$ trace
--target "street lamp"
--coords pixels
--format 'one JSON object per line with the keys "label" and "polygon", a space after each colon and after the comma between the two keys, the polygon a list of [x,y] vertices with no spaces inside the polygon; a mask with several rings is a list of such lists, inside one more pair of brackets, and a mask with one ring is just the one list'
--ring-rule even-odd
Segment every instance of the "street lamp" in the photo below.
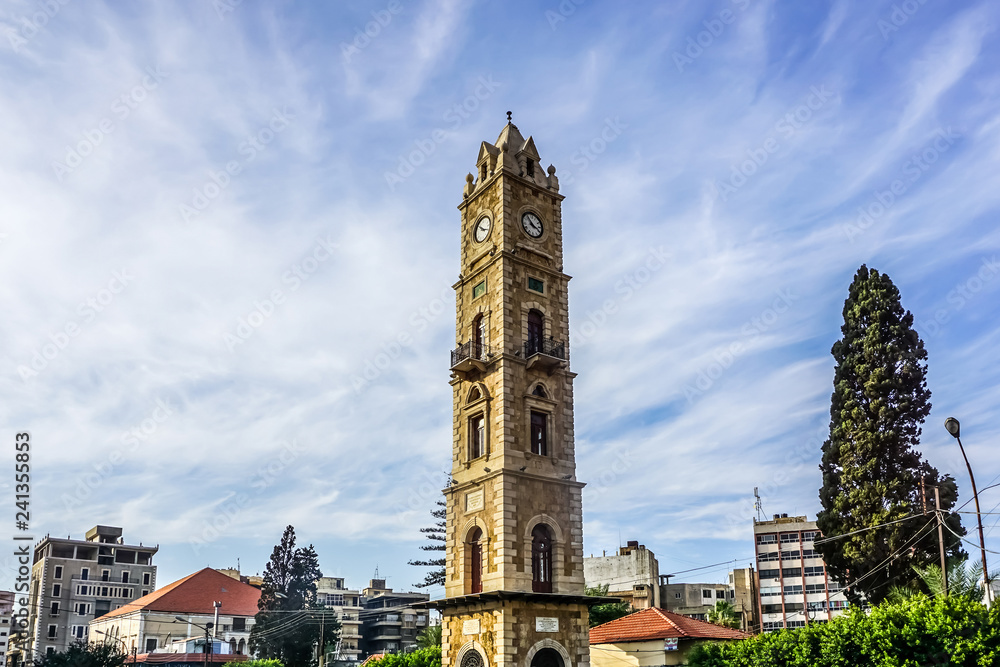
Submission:
{"label": "street lamp", "polygon": [[970,465],[960,438],[960,422],[952,416],[945,420],[944,425],[949,434],[953,436],[957,441],[966,464],[969,474],[974,496],[982,558],[984,586],[986,590],[986,597],[987,605],[989,605],[992,597],[987,564],[985,544],[978,494],[971,465]]}
{"label": "street lamp", "polygon": [[204,664],[207,667],[208,666],[209,656],[211,654],[213,647],[212,641],[210,638],[210,634],[215,626],[212,622],[208,622],[203,626],[192,622],[188,619],[179,616],[175,616],[176,620],[193,625],[202,629],[205,630],[205,634],[206,640]]}

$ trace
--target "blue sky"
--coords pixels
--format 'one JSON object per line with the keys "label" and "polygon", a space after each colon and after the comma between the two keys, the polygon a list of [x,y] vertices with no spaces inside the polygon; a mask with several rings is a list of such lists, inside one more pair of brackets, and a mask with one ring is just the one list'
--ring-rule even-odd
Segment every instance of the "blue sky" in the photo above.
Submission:
{"label": "blue sky", "polygon": [[[752,489],[760,487],[766,512],[815,515],[836,341],[848,285],[862,262],[891,275],[926,342],[933,404],[921,448],[933,465],[958,477],[963,501],[971,497],[964,466],[941,422],[956,415],[982,488],[1000,475],[998,362],[1000,91],[996,5],[985,2],[523,2],[425,0],[357,3],[203,2],[116,3],[10,0],[0,10],[0,184],[0,356],[0,416],[13,465],[13,434],[29,428],[34,439],[31,533],[80,536],[95,523],[124,526],[127,541],[158,544],[161,585],[206,565],[260,571],[287,523],[317,547],[324,571],[360,588],[377,569],[396,588],[409,588],[423,573],[410,566],[450,460],[451,406],[447,359],[454,341],[452,284],[458,271],[458,203],[481,140],[495,140],[508,111],[561,178],[576,390],[578,473],[585,489],[585,551],[596,555],[632,538],[655,550],[663,573],[752,557]],[[725,566],[692,573],[687,580],[722,581]],[[983,492],[983,510],[1000,511],[998,489]],[[999,527],[990,533],[990,548],[1000,551]]]}

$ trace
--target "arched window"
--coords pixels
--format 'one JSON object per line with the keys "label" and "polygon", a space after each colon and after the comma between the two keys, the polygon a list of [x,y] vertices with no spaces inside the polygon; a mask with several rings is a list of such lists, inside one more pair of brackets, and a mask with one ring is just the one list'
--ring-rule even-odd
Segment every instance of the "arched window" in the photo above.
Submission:
{"label": "arched window", "polygon": [[231,638],[229,642],[230,648],[230,652],[231,654],[235,654],[237,650],[237,644],[235,639]]}
{"label": "arched window", "polygon": [[548,397],[547,396],[544,387],[540,384],[535,386],[533,392],[532,390],[532,395],[544,398]]}
{"label": "arched window", "polygon": [[535,309],[531,309],[528,314],[527,325],[527,344],[526,356],[541,352],[544,333],[543,320],[543,316],[541,312]]}
{"label": "arched window", "polygon": [[470,403],[474,402],[478,400],[483,396],[478,386],[474,386],[469,393],[467,402]]}
{"label": "arched window", "polygon": [[484,662],[482,656],[474,649],[466,652],[461,661],[460,667],[484,667]]}
{"label": "arched window", "polygon": [[468,593],[478,593],[482,592],[482,575],[483,563],[482,544],[483,532],[479,527],[475,527],[469,534],[466,544],[466,550],[469,567],[467,585]]}
{"label": "arched window", "polygon": [[246,650],[246,643],[245,639],[240,639],[237,650],[237,654],[244,655]]}
{"label": "arched window", "polygon": [[532,592],[552,593],[552,539],[550,529],[545,524],[538,524],[532,531]]}
{"label": "arched window", "polygon": [[481,360],[485,358],[485,346],[487,342],[485,324],[485,318],[480,314],[473,320],[473,344],[472,357]]}

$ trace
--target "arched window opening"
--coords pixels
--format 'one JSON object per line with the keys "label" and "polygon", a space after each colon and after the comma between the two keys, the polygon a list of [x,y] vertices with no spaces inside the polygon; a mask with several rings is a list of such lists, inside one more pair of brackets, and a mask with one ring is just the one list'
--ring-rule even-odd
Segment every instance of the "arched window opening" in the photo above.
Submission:
{"label": "arched window opening", "polygon": [[460,664],[460,667],[484,667],[484,662],[480,654],[475,650],[469,650],[463,657]]}
{"label": "arched window opening", "polygon": [[543,648],[536,653],[532,659],[531,663],[531,667],[564,667],[564,661],[559,652],[552,648]]}
{"label": "arched window opening", "polygon": [[231,654],[235,654],[237,650],[237,644],[235,639],[230,639],[229,643],[230,647],[230,652]]}
{"label": "arched window opening", "polygon": [[480,314],[473,320],[473,347],[472,354],[473,358],[481,360],[485,358],[485,349],[487,338],[486,339],[485,318]]}
{"label": "arched window opening", "polygon": [[487,177],[487,166],[485,162],[480,166],[480,183],[484,182]]}
{"label": "arched window opening", "polygon": [[469,534],[466,545],[469,567],[467,588],[469,593],[482,593],[482,574],[483,564],[482,543],[483,533],[480,527],[475,527]]}
{"label": "arched window opening", "polygon": [[533,390],[532,395],[544,398],[548,397],[544,388],[541,384],[537,384]]}
{"label": "arched window opening", "polygon": [[246,650],[246,643],[245,639],[240,639],[237,649],[237,654],[244,655]]}
{"label": "arched window opening", "polygon": [[476,385],[471,390],[468,397],[468,403],[474,402],[478,400],[483,396],[480,390]]}
{"label": "arched window opening", "polygon": [[543,321],[543,316],[541,312],[535,309],[531,309],[528,314],[527,327],[527,348],[526,355],[529,356],[541,352],[544,332]]}
{"label": "arched window opening", "polygon": [[545,524],[538,524],[532,531],[532,592],[552,593],[552,539],[550,529]]}

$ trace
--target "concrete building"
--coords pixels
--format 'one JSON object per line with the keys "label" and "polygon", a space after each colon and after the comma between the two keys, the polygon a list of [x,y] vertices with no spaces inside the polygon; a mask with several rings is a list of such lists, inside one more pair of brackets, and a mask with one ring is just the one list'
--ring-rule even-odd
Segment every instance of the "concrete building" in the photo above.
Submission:
{"label": "concrete building", "polygon": [[586,586],[590,588],[608,585],[608,595],[620,598],[638,610],[654,607],[661,607],[662,598],[660,593],[658,563],[654,553],[636,541],[629,541],[626,546],[619,548],[617,556],[592,556],[583,559]]}
{"label": "concrete building", "polygon": [[261,590],[211,568],[205,568],[91,621],[89,631],[91,641],[110,639],[121,642],[138,653],[141,661],[145,655],[156,653],[189,653],[185,646],[205,647],[205,628],[208,623],[217,624],[213,638],[224,643],[229,657],[247,655],[250,631],[257,613]]}
{"label": "concrete building", "polygon": [[829,578],[822,557],[814,548],[814,542],[820,535],[815,522],[804,516],[790,517],[786,514],[776,515],[769,521],[754,520],[754,532],[758,577],[758,610],[763,632],[787,628],[803,627],[811,623],[822,623],[844,613],[848,603],[839,583]]}
{"label": "concrete building", "polygon": [[15,597],[15,593],[11,591],[0,591],[0,667],[5,667],[7,658],[7,654],[11,637],[13,625],[12,620]]}
{"label": "concrete building", "polygon": [[760,632],[760,623],[758,615],[757,594],[757,584],[756,573],[753,567],[733,569],[729,574],[729,587],[732,594],[730,600],[741,622],[741,629],[748,632],[755,633]]}
{"label": "concrete building", "polygon": [[734,593],[728,584],[722,583],[664,583],[659,587],[662,604],[662,609],[702,621],[707,620],[708,612],[712,610],[718,601],[727,601],[731,603],[735,600]]}
{"label": "concrete building", "polygon": [[323,577],[317,580],[317,602],[335,611],[341,624],[340,639],[335,653],[328,656],[328,660],[333,660],[339,663],[358,664],[361,658],[361,614],[363,610],[362,600],[360,591],[345,589],[343,578],[333,577]]}
{"label": "concrete building", "polygon": [[84,540],[63,539],[47,536],[35,545],[29,599],[29,621],[27,645],[23,650],[16,650],[18,662],[65,650],[74,641],[88,639],[87,628],[89,622],[153,591],[156,584],[156,566],[151,562],[158,546],[125,545],[121,528],[98,525],[87,531]]}
{"label": "concrete building", "polygon": [[362,593],[362,602],[364,609],[360,612],[361,624],[361,651],[366,656],[378,653],[403,653],[413,649],[416,645],[416,637],[425,628],[429,626],[428,610],[424,608],[417,609],[412,606],[429,600],[429,595],[415,592],[396,592],[386,587],[384,579],[372,579]]}
{"label": "concrete building", "polygon": [[592,667],[655,667],[687,664],[687,659],[692,649],[700,643],[709,642],[743,640],[751,635],[740,631],[722,627],[656,608],[651,608],[595,627],[590,629],[590,662]]}

